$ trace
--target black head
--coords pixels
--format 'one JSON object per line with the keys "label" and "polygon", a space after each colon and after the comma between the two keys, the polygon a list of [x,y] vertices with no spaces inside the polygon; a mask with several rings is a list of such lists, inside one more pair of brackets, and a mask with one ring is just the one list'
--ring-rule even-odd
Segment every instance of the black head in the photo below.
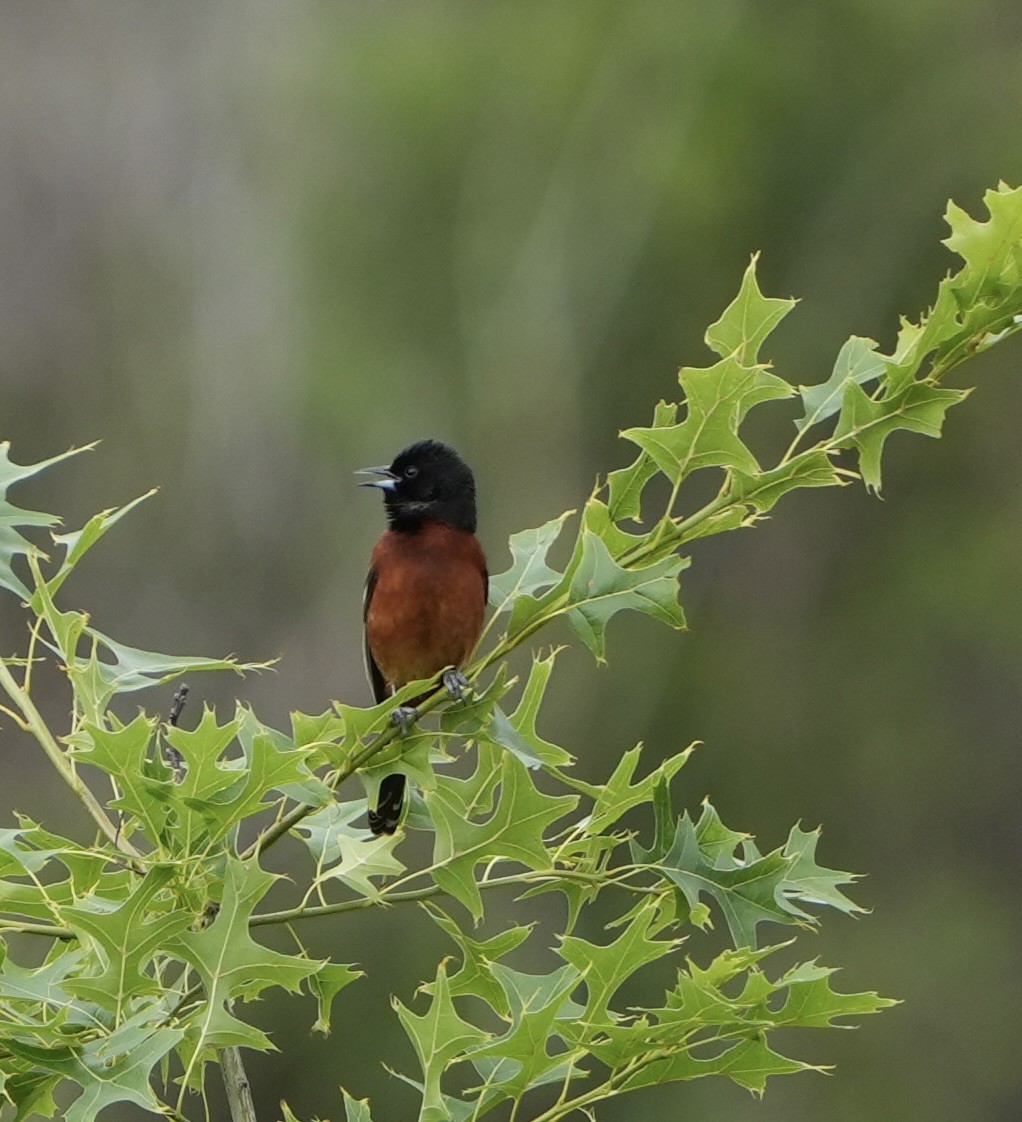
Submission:
{"label": "black head", "polygon": [[383,492],[388,521],[392,529],[413,532],[429,521],[438,521],[471,532],[476,530],[475,484],[473,473],[454,449],[436,440],[423,440],[412,445],[400,452],[389,467],[364,469],[364,473],[382,477],[362,484],[380,488]]}

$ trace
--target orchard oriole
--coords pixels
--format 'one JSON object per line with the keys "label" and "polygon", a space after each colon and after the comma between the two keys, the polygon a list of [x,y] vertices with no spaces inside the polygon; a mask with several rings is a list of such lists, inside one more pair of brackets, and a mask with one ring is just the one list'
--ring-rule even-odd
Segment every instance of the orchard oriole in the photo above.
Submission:
{"label": "orchard oriole", "polygon": [[[389,527],[374,547],[363,600],[364,648],[367,675],[377,704],[408,682],[428,678],[446,668],[442,682],[452,697],[459,698],[468,683],[459,669],[471,653],[480,636],[488,592],[488,576],[485,556],[476,536],[475,480],[472,471],[452,448],[436,440],[423,440],[401,451],[389,466],[363,470],[380,477],[361,485],[381,488]],[[386,775],[380,786],[376,809],[369,810],[369,827],[374,834],[393,834],[400,820],[405,786],[404,774]],[[404,706],[394,712],[394,721],[405,727],[414,714]]]}

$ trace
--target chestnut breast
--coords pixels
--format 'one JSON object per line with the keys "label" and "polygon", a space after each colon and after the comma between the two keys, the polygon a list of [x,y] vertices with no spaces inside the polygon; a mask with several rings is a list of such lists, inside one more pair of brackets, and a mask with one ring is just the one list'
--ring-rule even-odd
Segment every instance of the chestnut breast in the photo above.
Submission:
{"label": "chestnut breast", "polygon": [[487,595],[486,559],[475,534],[433,521],[414,533],[390,530],[383,535],[374,549],[371,565],[375,578],[367,607],[365,623],[369,650],[388,684],[399,687],[409,681],[431,677],[446,666],[461,666],[471,653],[481,633]]}

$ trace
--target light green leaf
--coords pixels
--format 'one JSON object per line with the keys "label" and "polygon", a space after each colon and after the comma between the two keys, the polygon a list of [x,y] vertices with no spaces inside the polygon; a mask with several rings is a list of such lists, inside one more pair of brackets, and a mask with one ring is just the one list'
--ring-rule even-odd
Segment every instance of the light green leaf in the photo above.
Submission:
{"label": "light green leaf", "polygon": [[614,561],[602,540],[587,530],[583,538],[581,559],[568,587],[569,608],[568,619],[572,627],[600,662],[604,661],[606,623],[619,611],[629,609],[641,611],[679,630],[685,627],[685,617],[678,600],[678,575],[683,567],[682,559],[672,556],[650,565],[631,569],[622,568]]}
{"label": "light green leaf", "polygon": [[657,1061],[642,1069],[623,1083],[623,1091],[679,1080],[687,1080],[714,1075],[724,1075],[761,1097],[769,1076],[812,1070],[817,1071],[826,1070],[817,1066],[789,1059],[774,1051],[758,1036],[744,1041],[709,1059],[697,1059],[686,1051],[680,1051],[670,1058]]}
{"label": "light green leaf", "polygon": [[346,1122],[372,1122],[368,1100],[357,1100],[353,1098],[342,1088],[346,1117]]}
{"label": "light green leaf", "polygon": [[794,860],[788,872],[784,891],[791,898],[796,898],[806,903],[817,904],[833,908],[848,914],[862,913],[866,910],[847,897],[837,886],[854,883],[858,879],[855,874],[823,868],[816,863],[815,855],[821,832],[819,828],[806,833],[797,825],[792,828],[783,853]]}
{"label": "light green leaf", "polygon": [[238,663],[233,657],[221,658],[208,658],[197,656],[174,656],[145,651],[117,642],[93,628],[85,628],[86,634],[95,639],[103,649],[113,657],[114,663],[99,661],[99,675],[114,694],[134,691],[180,678],[185,675],[201,672],[228,670],[240,675],[269,668],[273,662],[251,663]]}
{"label": "light green leaf", "polygon": [[[455,897],[478,919],[483,913],[482,900],[474,873],[479,862],[495,858],[521,863],[532,869],[547,868],[551,859],[542,839],[546,828],[578,804],[575,796],[549,796],[537,791],[524,766],[512,754],[504,752],[499,756],[499,797],[492,815],[483,822],[471,820],[473,813],[486,812],[483,807],[469,809],[466,797],[478,780],[464,781],[439,776],[435,791],[426,793],[426,803],[437,830],[434,852],[435,880],[442,889]],[[484,768],[484,754],[480,752],[480,769]],[[480,793],[489,787],[479,787]]]}
{"label": "light green leaf", "polygon": [[856,447],[859,454],[859,469],[865,484],[870,490],[879,491],[881,482],[881,456],[886,439],[895,430],[904,429],[939,438],[945,413],[948,408],[964,399],[969,391],[942,389],[924,382],[912,382],[891,397],[886,396],[874,401],[856,384],[850,383],[846,388],[844,401],[833,441]]}
{"label": "light green leaf", "polygon": [[318,1014],[311,1030],[325,1036],[330,1034],[331,1027],[330,1017],[333,1002],[339,992],[353,982],[364,976],[364,972],[350,965],[325,961],[319,965],[319,969],[308,977],[308,985],[317,1002]]}
{"label": "light green leaf", "polygon": [[802,966],[794,969],[778,981],[772,988],[774,992],[788,991],[783,1005],[776,1013],[767,1009],[764,1014],[776,1027],[833,1027],[836,1019],[872,1014],[898,1004],[897,1000],[881,997],[874,992],[848,994],[835,992],[831,987],[830,980],[833,970]]}
{"label": "light green leaf", "polygon": [[805,414],[794,422],[800,432],[807,427],[826,419],[840,410],[846,386],[851,382],[862,385],[877,379],[883,375],[886,367],[884,357],[876,353],[877,344],[874,340],[853,335],[842,345],[835,362],[831,376],[826,382],[816,385],[799,387]]}
{"label": "light green leaf", "polygon": [[769,510],[789,491],[806,487],[843,486],[847,482],[837,472],[829,456],[822,449],[813,448],[791,458],[773,469],[753,475],[735,471],[732,476],[731,493],[735,499],[746,504],[760,514]]}
{"label": "light green leaf", "polygon": [[[455,943],[461,952],[462,964],[458,972],[449,979],[451,996],[474,995],[485,1001],[502,1016],[509,1017],[510,1009],[505,990],[494,974],[492,967],[499,959],[512,952],[528,938],[533,926],[514,926],[488,939],[474,940],[467,936],[454,921],[435,905],[423,904],[424,908],[433,920]],[[422,986],[425,992],[432,993],[432,983]]]}
{"label": "light green leaf", "polygon": [[538,713],[558,652],[555,648],[545,658],[534,654],[529,676],[516,709],[509,719],[498,706],[494,707],[492,719],[482,735],[515,753],[527,767],[548,766],[563,766],[573,761],[571,755],[562,748],[541,738],[535,729]]}
{"label": "light green leaf", "polygon": [[610,778],[602,785],[591,785],[572,778],[571,785],[587,794],[594,802],[586,827],[588,833],[593,835],[602,834],[634,807],[650,801],[658,785],[669,782],[687,761],[695,746],[691,745],[683,751],[665,760],[643,778],[633,783],[643,746],[640,744],[624,753]]}
{"label": "light green leaf", "polygon": [[697,909],[705,892],[721,907],[737,947],[755,946],[757,924],[768,920],[781,923],[795,923],[804,914],[797,906],[788,902],[782,892],[787,873],[794,861],[778,851],[749,861],[722,854],[715,844],[705,854],[700,846],[695,825],[686,813],[678,822],[669,849],[661,855],[645,850],[635,842],[631,843],[633,860],[655,864],[664,877],[680,888],[690,908]]}
{"label": "light green leaf", "polygon": [[[609,509],[611,517],[614,521],[626,519],[641,521],[641,497],[646,485],[659,471],[657,464],[645,451],[641,451],[632,464],[625,468],[610,472],[607,478],[609,493]],[[661,401],[655,407],[652,429],[663,428],[677,424],[678,403]]]}
{"label": "light green leaf", "polygon": [[42,552],[19,532],[17,527],[50,527],[61,521],[57,516],[39,512],[24,510],[13,505],[6,498],[7,491],[13,485],[33,476],[49,467],[84,451],[91,450],[96,444],[74,449],[31,465],[16,465],[9,459],[10,441],[2,441],[0,445],[0,586],[8,589],[27,601],[31,599],[31,591],[12,569],[12,560],[18,556],[43,557]]}
{"label": "light green leaf", "polygon": [[353,889],[362,896],[375,898],[380,892],[372,879],[400,875],[406,868],[392,853],[399,839],[395,836],[372,837],[365,829],[352,827],[351,823],[366,813],[366,804],[361,801],[332,803],[303,820],[295,829],[307,846],[316,862],[316,881],[337,880]]}
{"label": "light green leaf", "polygon": [[149,752],[157,722],[141,713],[129,725],[114,729],[107,729],[89,723],[69,741],[81,760],[105,771],[115,780],[121,793],[111,804],[138,819],[153,845],[160,845],[168,812],[168,801],[174,784],[169,770],[158,756],[154,758]]}
{"label": "light green leaf", "polygon": [[991,218],[985,222],[974,219],[953,202],[949,202],[945,218],[952,232],[943,244],[964,259],[966,267],[955,279],[954,288],[961,304],[966,305],[976,302],[981,296],[996,295],[1004,288],[1016,288],[1022,284],[1022,187],[1011,189],[1002,183],[997,189],[986,190],[983,201]]}
{"label": "light green leaf", "polygon": [[279,986],[290,992],[299,992],[302,982],[319,969],[319,964],[304,957],[282,954],[261,946],[250,937],[248,923],[254,909],[276,878],[255,866],[227,857],[222,900],[214,922],[202,930],[182,932],[171,944],[171,952],[187,960],[199,973],[206,991],[206,1001],[192,1019],[197,1033],[195,1048],[239,1046],[266,1048],[270,1045],[264,1034],[238,1020],[227,1010],[228,1003],[235,998],[250,1000],[268,987]]}
{"label": "light green leaf", "polygon": [[798,302],[793,299],[764,298],[755,275],[759,254],[754,254],[745,272],[739,292],[717,321],[706,330],[705,342],[714,352],[724,358],[735,356],[743,365],[750,366],[757,362],[762,343]]}
{"label": "light green leaf", "polygon": [[[555,1078],[563,1079],[566,1067],[563,1052],[551,1055],[547,1044],[558,1035],[555,1030],[557,1019],[581,1012],[569,996],[582,977],[581,972],[569,964],[546,975],[529,975],[495,964],[492,973],[502,984],[510,1011],[511,1025],[505,1034],[471,1052],[470,1057],[477,1069],[486,1074],[488,1087],[484,1098],[487,1108],[506,1098],[518,1098],[531,1088],[541,1086]],[[483,1065],[483,1060],[500,1061],[497,1065]]]}
{"label": "light green leaf", "polygon": [[70,927],[95,941],[101,956],[101,972],[65,981],[67,991],[91,1001],[114,1014],[115,1022],[119,1022],[133,999],[162,992],[162,987],[147,966],[152,959],[191,923],[193,917],[176,906],[174,899],[168,896],[160,905],[156,905],[155,898],[165,890],[175,873],[175,866],[153,865],[130,897],[111,909],[107,900],[95,899],[62,911],[61,918]]}
{"label": "light green leaf", "polygon": [[498,613],[509,610],[515,598],[524,594],[530,594],[557,583],[561,574],[549,566],[546,561],[548,552],[560,534],[564,523],[574,512],[569,511],[535,529],[522,531],[511,536],[509,543],[512,559],[512,566],[503,573],[490,577],[489,588],[489,601]]}
{"label": "light green leaf", "polygon": [[[65,1113],[65,1122],[93,1122],[105,1108],[116,1103],[128,1102],[155,1114],[162,1113],[151,1085],[153,1069],[183,1037],[182,1031],[174,1027],[155,1027],[139,1041],[130,1036],[131,1044],[118,1045],[116,1035],[88,1043],[68,1074],[82,1089],[82,1093]],[[153,1017],[153,1010],[142,1010],[140,1017]]]}
{"label": "light green leaf", "polygon": [[487,1036],[484,1032],[460,1017],[454,1007],[443,961],[438,967],[429,1011],[423,1015],[414,1014],[396,998],[392,1001],[400,1020],[416,1051],[424,1079],[423,1099],[419,1115],[419,1122],[449,1122],[452,1116],[444,1100],[440,1086],[442,1076],[450,1065],[463,1058],[466,1052],[481,1045]]}
{"label": "light green leaf", "polygon": [[595,944],[574,936],[565,936],[559,954],[583,975],[588,995],[584,1012],[575,1024],[582,1040],[617,1019],[617,1015],[609,1010],[609,1003],[622,984],[641,967],[669,955],[682,943],[680,939],[659,940],[652,937],[658,930],[659,908],[656,899],[649,898],[642,903],[617,939],[606,945]]}
{"label": "light green leaf", "polygon": [[738,428],[749,408],[763,401],[790,396],[793,387],[761,366],[746,366],[734,355],[706,368],[683,367],[678,378],[685,392],[686,417],[680,424],[668,427],[626,429],[621,435],[644,449],[675,485],[698,468],[718,466],[754,474],[760,470],[754,455],[738,436]]}
{"label": "light green leaf", "polygon": [[157,493],[157,489],[153,488],[120,508],[111,508],[94,515],[81,529],[63,534],[52,534],[55,543],[64,550],[64,558],[57,573],[47,582],[50,595],[54,596],[81,559],[105,534],[114,525],[123,517],[143,502]]}

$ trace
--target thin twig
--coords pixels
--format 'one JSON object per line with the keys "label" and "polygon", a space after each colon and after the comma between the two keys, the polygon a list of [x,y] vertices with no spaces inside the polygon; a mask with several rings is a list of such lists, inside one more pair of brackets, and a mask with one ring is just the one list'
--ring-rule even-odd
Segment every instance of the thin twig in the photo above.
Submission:
{"label": "thin twig", "polygon": [[0,917],[0,930],[8,930],[18,933],[49,937],[65,941],[75,941],[79,936],[70,928],[56,925],[26,922]]}
{"label": "thin twig", "polygon": [[[182,682],[178,687],[173,696],[172,703],[168,716],[168,722],[170,726],[176,728],[185,705],[189,691],[189,686]],[[183,782],[185,777],[184,756],[172,745],[167,743],[165,747],[166,759],[174,774],[175,781],[178,785]]]}

